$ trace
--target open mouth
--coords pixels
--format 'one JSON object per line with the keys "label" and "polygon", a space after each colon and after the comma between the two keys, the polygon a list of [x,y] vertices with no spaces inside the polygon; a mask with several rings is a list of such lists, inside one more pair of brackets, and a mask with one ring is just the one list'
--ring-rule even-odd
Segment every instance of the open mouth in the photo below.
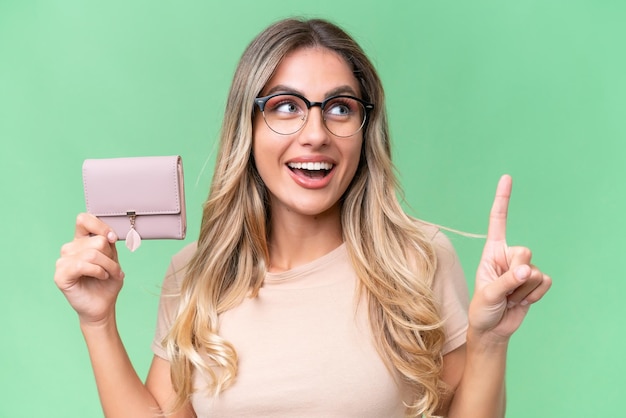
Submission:
{"label": "open mouth", "polygon": [[314,179],[320,179],[326,177],[330,172],[333,169],[334,165],[330,163],[324,162],[294,162],[288,164],[289,169],[295,173]]}

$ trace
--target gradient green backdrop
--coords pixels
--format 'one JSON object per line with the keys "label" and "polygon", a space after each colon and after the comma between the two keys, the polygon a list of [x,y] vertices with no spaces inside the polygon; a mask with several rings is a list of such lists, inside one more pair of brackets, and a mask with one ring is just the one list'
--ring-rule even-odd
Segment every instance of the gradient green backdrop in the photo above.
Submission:
{"label": "gradient green backdrop", "polygon": [[[237,60],[252,37],[273,20],[292,15],[330,18],[356,36],[375,62],[386,87],[397,167],[412,214],[462,231],[484,232],[497,177],[506,172],[513,175],[515,185],[509,220],[509,243],[531,246],[535,262],[554,277],[554,286],[546,298],[534,308],[511,344],[508,374],[509,417],[621,417],[626,368],[623,331],[625,280],[624,237],[626,128],[626,2],[619,0],[445,1],[310,1],[305,3],[278,1],[164,1],[0,0],[0,218],[2,222],[0,310],[0,417],[100,417],[102,413],[76,317],[52,282],[54,267],[61,245],[72,238],[75,215],[84,209],[80,168],[84,158],[181,154],[184,160],[190,234],[186,241],[148,242],[134,255],[120,247],[121,261],[128,277],[117,306],[121,333],[140,376],[145,376],[152,355],[150,350],[160,282],[171,255],[197,236],[202,199],[206,198],[227,89]],[[452,235],[471,284],[483,241]]]}

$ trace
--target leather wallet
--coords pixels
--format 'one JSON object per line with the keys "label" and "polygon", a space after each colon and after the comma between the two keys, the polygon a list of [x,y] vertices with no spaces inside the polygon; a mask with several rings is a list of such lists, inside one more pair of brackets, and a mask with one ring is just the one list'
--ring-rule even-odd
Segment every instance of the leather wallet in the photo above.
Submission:
{"label": "leather wallet", "polygon": [[102,159],[86,159],[82,166],[84,191],[87,211],[96,216],[111,227],[120,239],[125,239],[127,247],[132,251],[138,248],[142,239],[184,239],[186,234],[186,219],[182,160],[180,156],[158,156],[154,157],[137,157]]}

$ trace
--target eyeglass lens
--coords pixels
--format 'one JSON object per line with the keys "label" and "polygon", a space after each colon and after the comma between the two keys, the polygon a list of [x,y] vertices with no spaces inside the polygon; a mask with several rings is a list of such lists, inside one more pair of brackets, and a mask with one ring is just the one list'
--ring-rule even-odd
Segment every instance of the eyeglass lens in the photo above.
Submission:
{"label": "eyeglass lens", "polygon": [[[267,100],[264,110],[264,118],[269,128],[278,133],[286,135],[295,133],[301,129],[307,120],[309,110],[304,100],[296,96],[282,93]],[[338,96],[325,102],[322,110],[324,123],[326,127],[332,134],[342,137],[352,136],[362,128],[367,114],[362,103],[350,97]]]}

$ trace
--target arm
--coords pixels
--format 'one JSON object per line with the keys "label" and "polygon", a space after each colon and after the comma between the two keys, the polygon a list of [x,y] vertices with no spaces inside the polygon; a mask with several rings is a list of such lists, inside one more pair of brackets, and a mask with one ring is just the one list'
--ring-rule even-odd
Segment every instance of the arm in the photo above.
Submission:
{"label": "arm", "polygon": [[[506,348],[500,350],[496,346],[492,353],[488,345],[483,351],[469,340],[468,343],[445,355],[443,359],[443,365],[442,379],[448,386],[450,391],[443,399],[440,407],[437,411],[437,415],[448,417],[480,417],[503,416],[505,408],[504,376],[506,356]],[[476,348],[476,352],[468,352],[468,345],[472,351]]]}
{"label": "arm", "polygon": [[[124,275],[119,264],[115,244],[117,238],[107,225],[91,215],[82,214],[77,217],[75,239],[62,247],[61,258],[56,262],[55,281],[79,316],[80,326],[86,342],[90,357],[102,406],[106,417],[154,417],[163,416],[163,412],[173,395],[169,373],[169,363],[164,360],[154,361],[150,370],[148,386],[143,384],[132,365],[118,333],[115,315],[115,303],[123,282]],[[187,409],[173,416],[177,418],[194,417]]]}
{"label": "arm", "polygon": [[[163,408],[155,396],[142,382],[133,367],[118,333],[115,319],[100,324],[80,324],[87,345],[102,407],[106,417],[154,417],[161,416]],[[162,380],[169,381],[169,375]]]}
{"label": "arm", "polygon": [[491,212],[487,238],[476,276],[475,292],[470,305],[467,341],[462,353],[455,351],[444,357],[444,379],[454,390],[453,398],[448,399],[441,412],[450,418],[503,418],[505,413],[505,375],[507,351],[510,337],[519,328],[531,305],[541,299],[551,286],[551,279],[531,263],[531,251],[523,247],[508,247],[506,243],[506,222],[511,189],[511,178],[504,175],[499,183]]}
{"label": "arm", "polygon": [[479,418],[504,417],[505,411],[505,373],[507,346],[503,345],[497,345],[483,344],[479,341],[474,342],[468,334],[468,342],[466,348],[465,361],[460,380],[446,411],[448,418],[462,417],[469,418]]}

